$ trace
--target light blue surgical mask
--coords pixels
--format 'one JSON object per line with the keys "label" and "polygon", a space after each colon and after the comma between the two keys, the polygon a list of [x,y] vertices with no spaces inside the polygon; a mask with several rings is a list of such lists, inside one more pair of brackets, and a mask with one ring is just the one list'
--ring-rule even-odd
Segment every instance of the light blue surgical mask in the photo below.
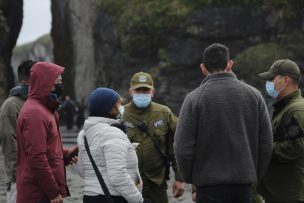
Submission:
{"label": "light blue surgical mask", "polygon": [[267,81],[266,83],[266,87],[265,85],[267,93],[270,97],[271,97],[275,99],[278,97],[279,93],[283,90],[285,86],[283,86],[278,92],[275,88],[275,84],[276,84],[281,81],[281,80],[277,82],[275,83],[276,82]]}
{"label": "light blue surgical mask", "polygon": [[146,108],[151,102],[151,94],[133,94],[133,101],[135,105],[139,108]]}
{"label": "light blue surgical mask", "polygon": [[123,115],[124,111],[124,106],[120,106],[119,109],[120,114]]}
{"label": "light blue surgical mask", "polygon": [[122,118],[124,111],[124,106],[120,106],[118,109],[119,111],[118,116],[117,114],[116,119],[122,119]]}

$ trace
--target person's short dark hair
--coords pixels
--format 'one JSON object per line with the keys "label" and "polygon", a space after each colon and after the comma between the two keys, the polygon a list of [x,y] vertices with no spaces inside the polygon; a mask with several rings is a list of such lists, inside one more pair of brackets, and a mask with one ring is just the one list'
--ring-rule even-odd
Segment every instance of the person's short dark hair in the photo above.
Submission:
{"label": "person's short dark hair", "polygon": [[229,49],[224,45],[218,43],[214,43],[205,49],[203,53],[203,61],[204,65],[208,71],[209,72],[211,73],[219,71],[224,71],[227,66],[227,64],[230,59],[229,53]]}
{"label": "person's short dark hair", "polygon": [[30,70],[32,66],[37,62],[35,61],[29,60],[25,60],[27,61],[24,61],[19,65],[18,70],[18,78],[19,82],[23,80],[28,80],[30,75]]}

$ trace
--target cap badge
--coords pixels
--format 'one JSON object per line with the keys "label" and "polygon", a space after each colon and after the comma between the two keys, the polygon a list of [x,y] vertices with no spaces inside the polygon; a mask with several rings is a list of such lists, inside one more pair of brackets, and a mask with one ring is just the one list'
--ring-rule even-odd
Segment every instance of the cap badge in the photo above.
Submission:
{"label": "cap badge", "polygon": [[146,82],[147,81],[147,77],[144,75],[140,76],[139,77],[139,82]]}

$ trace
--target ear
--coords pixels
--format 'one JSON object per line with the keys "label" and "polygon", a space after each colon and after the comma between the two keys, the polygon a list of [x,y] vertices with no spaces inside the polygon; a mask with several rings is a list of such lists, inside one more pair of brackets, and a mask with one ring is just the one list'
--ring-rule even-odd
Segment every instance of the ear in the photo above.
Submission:
{"label": "ear", "polygon": [[131,97],[133,97],[133,95],[134,91],[132,89],[128,89],[130,90],[128,91]]}
{"label": "ear", "polygon": [[233,64],[233,60],[229,60],[227,63],[226,73],[227,72],[228,72],[232,71]]}
{"label": "ear", "polygon": [[29,80],[21,80],[20,83],[27,85],[29,84]]}
{"label": "ear", "polygon": [[203,63],[202,64],[201,62],[200,67],[202,71],[203,75],[207,76],[209,73]]}
{"label": "ear", "polygon": [[152,98],[156,92],[156,90],[154,88],[151,95]]}
{"label": "ear", "polygon": [[115,116],[117,107],[116,106],[115,104],[110,111],[107,113],[110,114],[108,115]]}
{"label": "ear", "polygon": [[283,78],[285,83],[288,83],[293,80],[289,77],[287,76],[283,76],[285,77]]}

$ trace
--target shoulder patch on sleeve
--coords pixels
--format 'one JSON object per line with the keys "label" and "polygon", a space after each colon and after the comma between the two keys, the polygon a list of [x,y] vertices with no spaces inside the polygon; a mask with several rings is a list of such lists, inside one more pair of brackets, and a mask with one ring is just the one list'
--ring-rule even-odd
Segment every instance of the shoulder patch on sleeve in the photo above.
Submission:
{"label": "shoulder patch on sleeve", "polygon": [[294,117],[288,126],[287,125],[286,132],[286,138],[289,139],[296,139],[300,137],[303,137],[303,131],[299,125],[296,119]]}

